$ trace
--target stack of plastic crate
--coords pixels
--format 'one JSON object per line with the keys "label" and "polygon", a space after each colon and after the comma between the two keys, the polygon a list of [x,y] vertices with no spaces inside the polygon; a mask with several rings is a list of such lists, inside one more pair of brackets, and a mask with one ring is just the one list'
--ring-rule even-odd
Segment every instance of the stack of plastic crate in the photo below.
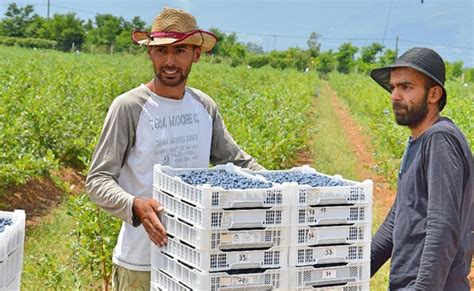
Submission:
{"label": "stack of plastic crate", "polygon": [[25,212],[22,210],[16,210],[13,212],[0,211],[0,218],[2,221],[8,221],[6,226],[2,223],[0,230],[0,290],[20,290],[24,243],[25,229]]}
{"label": "stack of plastic crate", "polygon": [[277,173],[286,175],[286,181],[292,181],[292,174],[303,174],[310,177],[319,176],[329,181],[336,181],[329,186],[317,187],[301,184],[295,185],[294,191],[291,195],[290,203],[292,208],[291,213],[289,259],[289,290],[326,290],[357,291],[370,290],[370,257],[372,198],[373,184],[371,180],[367,180],[361,183],[344,179],[340,176],[328,176],[317,172],[308,166],[304,166],[286,171],[263,171],[258,173],[270,180]]}
{"label": "stack of plastic crate", "polygon": [[154,290],[175,290],[287,290],[288,278],[288,250],[290,235],[288,224],[291,210],[289,202],[291,187],[284,185],[271,185],[267,188],[259,189],[226,189],[216,186],[204,185],[194,186],[183,182],[179,176],[192,170],[215,171],[221,170],[251,179],[263,179],[243,172],[237,167],[229,164],[208,169],[176,169],[165,166],[156,165],[154,169],[154,198],[164,205],[165,211],[159,216],[168,233],[168,244],[161,249],[153,245],[151,256],[152,266],[151,283]]}
{"label": "stack of plastic crate", "polygon": [[[356,182],[344,179],[340,176],[326,176],[306,166],[285,171],[263,171],[255,172],[244,170],[230,164],[209,169],[176,169],[165,166],[156,165],[154,169],[154,198],[164,205],[165,211],[160,218],[168,233],[168,243],[164,248],[152,247],[152,287],[157,290],[286,290],[362,291],[369,290],[372,198],[373,181]],[[214,171],[223,170],[248,178],[266,182],[270,186],[262,189],[228,189],[207,185],[194,186],[184,182],[180,177],[184,173],[195,171]],[[315,176],[326,179],[327,184],[315,182]],[[299,175],[307,175],[308,179],[304,180],[292,178]],[[275,175],[284,174],[286,180],[275,179]]]}

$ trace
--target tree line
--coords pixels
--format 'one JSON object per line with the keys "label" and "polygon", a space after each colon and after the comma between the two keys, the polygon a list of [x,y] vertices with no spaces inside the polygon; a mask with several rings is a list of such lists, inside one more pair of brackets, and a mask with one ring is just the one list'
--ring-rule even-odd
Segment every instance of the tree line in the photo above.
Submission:
{"label": "tree line", "polygon": [[[0,44],[40,48],[48,48],[66,51],[75,51],[93,53],[113,53],[117,52],[138,53],[144,51],[132,43],[130,34],[133,29],[149,30],[145,22],[138,15],[129,21],[111,14],[97,14],[94,19],[90,19],[86,21],[79,18],[72,12],[61,14],[57,13],[48,19],[35,13],[32,5],[20,7],[15,3],[10,3],[4,16],[0,21]],[[216,28],[209,28],[220,40],[210,53],[210,57],[213,62],[226,62],[233,66],[245,65],[255,68],[266,66],[282,69],[293,68],[301,71],[316,70],[323,76],[332,71],[337,71],[343,73],[357,72],[366,73],[375,67],[388,64],[394,61],[396,57],[396,52],[376,42],[364,47],[356,47],[351,42],[346,42],[339,46],[337,50],[321,51],[320,35],[314,32],[309,35],[306,48],[293,47],[283,51],[276,51],[264,52],[263,48],[257,44],[239,42],[236,33],[227,34]],[[448,77],[456,78],[460,77],[465,73],[467,81],[474,81],[474,69],[464,69],[462,60],[447,64]]]}

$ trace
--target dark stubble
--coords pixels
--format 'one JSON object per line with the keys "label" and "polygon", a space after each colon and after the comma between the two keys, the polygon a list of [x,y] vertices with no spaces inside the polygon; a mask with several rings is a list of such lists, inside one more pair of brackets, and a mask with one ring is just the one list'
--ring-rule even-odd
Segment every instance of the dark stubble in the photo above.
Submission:
{"label": "dark stubble", "polygon": [[[395,114],[395,119],[397,124],[407,126],[411,126],[419,124],[426,116],[428,112],[428,90],[425,90],[425,93],[421,102],[417,106],[410,109],[404,104],[395,101],[392,105]],[[401,114],[396,114],[395,111],[398,109],[405,109],[405,113]]]}
{"label": "dark stubble", "polygon": [[[155,75],[156,77],[163,85],[172,87],[177,86],[178,86],[187,80],[187,79],[192,67],[192,60],[191,60],[188,66],[183,69],[177,68],[179,67],[169,66],[163,66],[159,68],[158,67],[158,72],[155,68]],[[161,73],[163,70],[177,70],[177,74],[180,76],[176,79],[168,79],[164,77]]]}

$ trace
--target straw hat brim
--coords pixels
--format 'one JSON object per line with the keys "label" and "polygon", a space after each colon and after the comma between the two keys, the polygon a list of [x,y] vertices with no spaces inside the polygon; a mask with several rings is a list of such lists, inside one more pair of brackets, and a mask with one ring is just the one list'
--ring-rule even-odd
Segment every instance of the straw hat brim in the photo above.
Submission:
{"label": "straw hat brim", "polygon": [[205,52],[209,51],[216,45],[217,39],[215,35],[209,32],[202,30],[196,30],[186,34],[182,38],[166,37],[151,37],[149,33],[142,31],[132,31],[132,39],[136,44],[148,46],[167,45],[172,44],[176,45],[181,44],[188,44],[195,45],[201,47],[201,50]]}

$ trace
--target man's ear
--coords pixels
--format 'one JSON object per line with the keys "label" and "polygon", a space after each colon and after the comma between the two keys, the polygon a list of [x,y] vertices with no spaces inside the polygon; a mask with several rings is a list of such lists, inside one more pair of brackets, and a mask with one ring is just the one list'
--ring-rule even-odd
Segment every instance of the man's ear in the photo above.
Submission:
{"label": "man's ear", "polygon": [[435,104],[439,103],[443,94],[443,90],[441,86],[437,85],[429,89],[428,95],[429,101],[429,103]]}
{"label": "man's ear", "polygon": [[201,54],[201,47],[199,47],[195,46],[193,52],[193,62],[195,63],[199,62]]}

